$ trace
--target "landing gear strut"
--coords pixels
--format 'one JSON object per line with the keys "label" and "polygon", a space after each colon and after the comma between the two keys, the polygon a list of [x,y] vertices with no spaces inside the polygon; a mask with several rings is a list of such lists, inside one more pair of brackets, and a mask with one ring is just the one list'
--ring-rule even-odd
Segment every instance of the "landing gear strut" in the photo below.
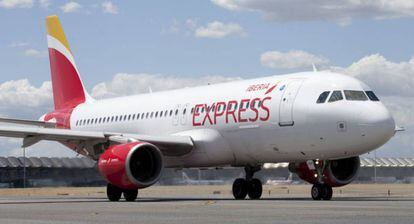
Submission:
{"label": "landing gear strut", "polygon": [[107,196],[110,202],[111,201],[119,201],[122,195],[122,193],[126,201],[135,201],[137,197],[138,193],[138,189],[122,189],[116,186],[109,183],[107,185]]}
{"label": "landing gear strut", "polygon": [[331,200],[333,193],[332,187],[325,183],[324,182],[324,172],[326,168],[328,165],[329,161],[325,161],[321,163],[321,162],[317,160],[318,161],[314,161],[314,163],[317,175],[317,183],[314,184],[311,189],[311,195],[313,200]]}
{"label": "landing gear strut", "polygon": [[254,173],[260,170],[262,168],[259,166],[252,167],[250,166],[246,166],[245,169],[246,177],[245,179],[241,178],[237,178],[234,182],[232,188],[233,195],[235,199],[241,200],[245,199],[247,195],[248,195],[250,199],[258,199],[261,197],[262,193],[262,184],[260,180],[256,178],[253,178]]}

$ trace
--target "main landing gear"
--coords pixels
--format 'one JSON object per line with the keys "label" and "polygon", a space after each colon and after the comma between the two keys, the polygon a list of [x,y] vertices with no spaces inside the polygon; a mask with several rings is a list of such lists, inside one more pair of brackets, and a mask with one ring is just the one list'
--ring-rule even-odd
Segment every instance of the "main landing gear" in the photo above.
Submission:
{"label": "main landing gear", "polygon": [[260,180],[256,178],[253,178],[254,173],[260,170],[262,168],[259,166],[253,167],[247,166],[249,167],[245,167],[246,176],[245,180],[244,178],[239,178],[234,181],[232,188],[233,195],[235,199],[241,200],[245,199],[247,195],[248,195],[250,199],[260,199],[260,198],[262,194],[262,184]]}
{"label": "main landing gear", "polygon": [[109,183],[107,185],[107,196],[110,202],[111,201],[119,201],[122,195],[122,193],[126,201],[135,201],[137,197],[138,193],[138,189],[122,189],[116,186]]}

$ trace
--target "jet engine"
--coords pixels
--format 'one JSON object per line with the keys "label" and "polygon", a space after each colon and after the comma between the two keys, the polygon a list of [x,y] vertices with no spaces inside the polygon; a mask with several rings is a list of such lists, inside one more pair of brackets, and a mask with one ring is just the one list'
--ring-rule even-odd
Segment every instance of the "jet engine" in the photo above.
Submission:
{"label": "jet engine", "polygon": [[162,154],[156,146],[145,142],[134,142],[130,143],[120,144],[111,146],[99,157],[98,166],[99,170],[103,177],[110,183],[122,189],[133,189],[144,188],[152,185],[159,180],[163,167],[163,159]]}
{"label": "jet engine", "polygon": [[337,187],[346,185],[352,182],[355,178],[359,170],[360,165],[360,161],[359,157],[353,157],[349,158],[336,160],[312,161],[312,160],[304,162],[294,163],[289,163],[289,171],[295,173],[302,179],[306,181],[311,184],[316,184],[318,181],[318,173],[316,170],[317,167],[322,168],[323,172],[323,182],[328,185],[332,187]]}

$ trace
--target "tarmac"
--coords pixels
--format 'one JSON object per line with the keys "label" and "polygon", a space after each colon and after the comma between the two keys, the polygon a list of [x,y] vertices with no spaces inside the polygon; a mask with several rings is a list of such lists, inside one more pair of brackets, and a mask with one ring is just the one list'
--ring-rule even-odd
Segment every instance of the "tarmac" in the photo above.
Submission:
{"label": "tarmac", "polygon": [[105,188],[42,188],[20,189],[0,189],[0,223],[132,223],[136,224],[145,223],[277,223],[382,223],[414,223],[414,185],[408,184],[376,185],[363,185],[354,184],[335,189],[332,201],[314,201],[310,199],[309,190],[311,185],[264,186],[264,192],[261,200],[232,200],[231,186],[226,185],[214,186],[154,186],[140,191],[139,198],[136,202],[108,202],[105,195]]}

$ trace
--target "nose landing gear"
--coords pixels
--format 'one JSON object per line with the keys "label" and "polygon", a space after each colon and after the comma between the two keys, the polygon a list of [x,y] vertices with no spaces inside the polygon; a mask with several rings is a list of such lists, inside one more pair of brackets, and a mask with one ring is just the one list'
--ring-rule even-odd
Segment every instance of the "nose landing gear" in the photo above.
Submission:
{"label": "nose landing gear", "polygon": [[331,200],[333,193],[332,187],[328,185],[324,184],[320,184],[318,183],[313,185],[311,191],[311,195],[313,200]]}
{"label": "nose landing gear", "polygon": [[256,178],[253,178],[254,173],[260,170],[262,166],[257,166],[253,167],[249,166],[245,166],[246,179],[241,178],[237,178],[234,182],[232,188],[233,195],[235,199],[241,200],[245,199],[247,195],[248,195],[250,199],[260,199],[260,198],[262,194],[262,184],[260,180]]}
{"label": "nose landing gear", "polygon": [[333,193],[332,187],[325,183],[324,180],[325,179],[324,172],[327,167],[328,167],[329,161],[324,162],[320,163],[320,161],[316,160],[318,161],[314,162],[315,167],[317,175],[317,183],[314,184],[311,189],[311,195],[313,200],[331,200]]}

